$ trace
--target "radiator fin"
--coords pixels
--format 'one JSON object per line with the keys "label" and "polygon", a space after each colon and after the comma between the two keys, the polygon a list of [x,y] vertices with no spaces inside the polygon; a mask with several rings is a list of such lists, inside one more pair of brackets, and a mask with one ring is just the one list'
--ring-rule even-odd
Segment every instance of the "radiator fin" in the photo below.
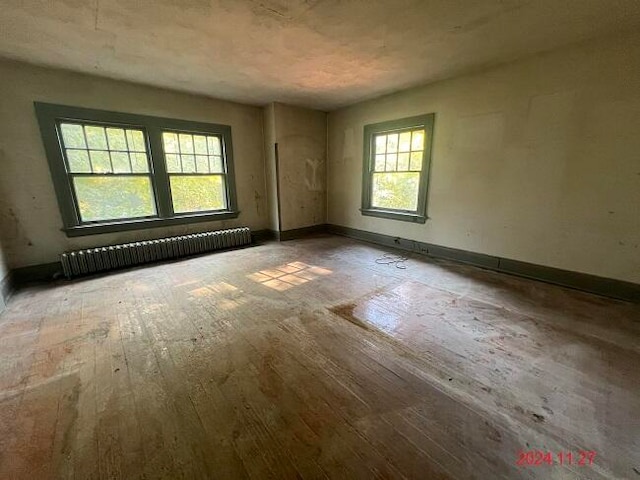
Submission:
{"label": "radiator fin", "polygon": [[66,252],[60,256],[64,274],[68,278],[103,271],[142,264],[172,258],[177,258],[200,253],[251,244],[251,233],[248,227],[236,228],[144,241]]}

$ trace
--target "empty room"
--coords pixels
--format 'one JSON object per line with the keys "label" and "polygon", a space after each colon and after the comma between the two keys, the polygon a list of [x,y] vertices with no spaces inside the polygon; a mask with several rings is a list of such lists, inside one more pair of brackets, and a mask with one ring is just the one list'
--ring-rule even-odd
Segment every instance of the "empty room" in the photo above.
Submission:
{"label": "empty room", "polygon": [[0,0],[0,479],[521,479],[640,479],[640,112],[640,3],[636,0],[138,0]]}

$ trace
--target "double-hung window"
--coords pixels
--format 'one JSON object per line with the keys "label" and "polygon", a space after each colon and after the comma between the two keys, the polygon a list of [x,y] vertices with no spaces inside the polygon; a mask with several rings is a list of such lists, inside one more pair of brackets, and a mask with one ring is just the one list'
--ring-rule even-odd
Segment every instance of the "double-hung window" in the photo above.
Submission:
{"label": "double-hung window", "polygon": [[224,162],[221,137],[214,135],[202,135],[180,132],[163,132],[163,140],[164,152],[169,178],[173,209],[175,213],[184,213],[204,211],[214,211],[224,209],[226,205]]}
{"label": "double-hung window", "polygon": [[39,103],[35,106],[66,233],[70,236],[237,217],[231,138],[231,130],[229,126]]}
{"label": "double-hung window", "polygon": [[57,125],[69,180],[77,207],[79,219],[84,223],[155,217],[157,213],[152,186],[152,171],[149,164],[148,154],[143,130],[137,129],[86,123],[78,123],[67,120],[60,120]]}
{"label": "double-hung window", "polygon": [[364,129],[364,148],[362,214],[372,216],[422,223],[426,221],[427,192],[434,118],[434,113],[415,117],[368,125]]}

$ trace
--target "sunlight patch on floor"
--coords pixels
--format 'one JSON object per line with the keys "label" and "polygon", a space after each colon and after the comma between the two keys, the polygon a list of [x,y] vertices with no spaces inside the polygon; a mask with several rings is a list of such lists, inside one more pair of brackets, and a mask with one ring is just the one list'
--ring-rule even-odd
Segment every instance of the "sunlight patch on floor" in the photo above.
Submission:
{"label": "sunlight patch on floor", "polygon": [[310,281],[314,280],[320,276],[324,276],[332,274],[331,270],[322,267],[309,265],[302,262],[296,261],[270,269],[267,269],[247,275],[247,278],[268,287],[278,291],[285,291],[296,286],[304,284]]}

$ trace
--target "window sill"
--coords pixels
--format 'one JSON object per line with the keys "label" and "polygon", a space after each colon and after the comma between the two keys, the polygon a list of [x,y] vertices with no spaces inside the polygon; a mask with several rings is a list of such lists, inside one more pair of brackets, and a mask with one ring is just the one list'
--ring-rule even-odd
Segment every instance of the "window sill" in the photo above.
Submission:
{"label": "window sill", "polygon": [[118,222],[88,224],[64,228],[62,229],[68,237],[75,237],[87,235],[99,234],[152,228],[212,221],[217,221],[236,218],[239,216],[240,211],[221,211],[221,212],[185,215],[181,215],[169,218],[158,218],[131,220]]}
{"label": "window sill", "polygon": [[423,224],[426,223],[427,218],[425,215],[421,215],[417,213],[403,212],[390,210],[376,209],[360,209],[362,215],[409,222],[414,223],[419,223]]}

